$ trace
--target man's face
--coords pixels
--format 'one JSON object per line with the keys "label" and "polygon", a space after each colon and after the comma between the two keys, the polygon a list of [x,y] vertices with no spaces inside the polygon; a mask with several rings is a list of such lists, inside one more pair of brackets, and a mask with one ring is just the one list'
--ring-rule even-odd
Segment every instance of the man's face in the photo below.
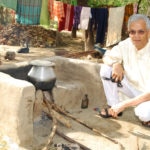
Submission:
{"label": "man's face", "polygon": [[137,20],[139,21],[132,22],[130,25],[128,31],[129,29],[129,36],[131,39],[136,48],[139,50],[143,48],[144,48],[148,41],[150,33],[150,29],[149,31],[146,27],[146,23],[142,20]]}

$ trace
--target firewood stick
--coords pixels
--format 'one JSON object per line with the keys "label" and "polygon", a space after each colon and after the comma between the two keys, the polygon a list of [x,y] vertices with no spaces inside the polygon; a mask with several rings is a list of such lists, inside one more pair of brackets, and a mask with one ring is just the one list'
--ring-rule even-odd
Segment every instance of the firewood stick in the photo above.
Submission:
{"label": "firewood stick", "polygon": [[65,115],[74,120],[83,125],[89,129],[102,136],[115,143],[116,144],[118,144],[118,141],[117,141],[102,133],[98,131],[98,130],[91,127],[81,120],[77,118],[76,118],[73,116],[67,113],[63,112]]}
{"label": "firewood stick", "polygon": [[[46,144],[42,150],[48,150],[48,147],[47,149],[48,145],[49,145],[53,142],[52,141],[57,129],[57,118],[56,120],[55,116],[51,115],[53,121],[52,130],[51,134],[50,135]],[[46,105],[48,108],[50,114],[53,112],[51,110],[53,109],[48,105],[50,104],[46,101],[48,100],[44,100],[44,101],[46,104]]]}
{"label": "firewood stick", "polygon": [[52,112],[50,114],[49,111],[45,108],[43,108],[43,111],[49,115],[47,116],[53,117],[51,116],[55,116],[55,117],[57,120],[68,128],[72,127],[71,126],[70,121],[66,119],[60,114],[54,110],[50,111]]}
{"label": "firewood stick", "polygon": [[72,143],[75,143],[79,145],[81,149],[82,148],[84,150],[92,150],[78,142],[67,136],[61,132],[57,129],[56,131],[56,135],[57,134],[62,137],[66,140]]}
{"label": "firewood stick", "polygon": [[61,113],[74,120],[88,128],[94,132],[107,139],[111,141],[116,144],[118,144],[122,147],[123,147],[121,143],[120,143],[116,140],[115,140],[108,136],[102,133],[96,129],[93,128],[88,125],[81,120],[76,118],[68,113],[69,112],[65,112],[62,108],[61,109],[58,105],[54,104],[52,106],[53,109],[57,109],[55,110],[58,111]]}

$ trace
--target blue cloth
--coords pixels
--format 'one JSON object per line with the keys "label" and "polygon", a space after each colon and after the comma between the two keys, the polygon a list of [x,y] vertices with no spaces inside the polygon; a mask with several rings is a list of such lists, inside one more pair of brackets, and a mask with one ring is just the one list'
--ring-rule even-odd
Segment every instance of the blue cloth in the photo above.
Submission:
{"label": "blue cloth", "polygon": [[18,0],[18,2],[16,14],[16,21],[21,24],[30,25],[36,25],[40,23],[40,18],[41,10],[42,0]]}
{"label": "blue cloth", "polygon": [[94,50],[98,51],[99,52],[103,55],[105,54],[106,51],[107,50],[98,46],[94,45]]}
{"label": "blue cloth", "polygon": [[103,44],[105,39],[105,34],[107,30],[108,18],[108,8],[91,8],[91,12],[92,16],[90,26],[91,31],[94,27],[95,30],[97,30],[96,35],[96,43],[100,43]]}

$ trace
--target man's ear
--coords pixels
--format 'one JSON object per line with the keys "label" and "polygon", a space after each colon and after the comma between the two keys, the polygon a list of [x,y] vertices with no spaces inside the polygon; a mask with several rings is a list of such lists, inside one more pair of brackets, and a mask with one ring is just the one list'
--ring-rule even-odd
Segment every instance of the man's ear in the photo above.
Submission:
{"label": "man's ear", "polygon": [[148,36],[150,39],[150,28],[148,31]]}

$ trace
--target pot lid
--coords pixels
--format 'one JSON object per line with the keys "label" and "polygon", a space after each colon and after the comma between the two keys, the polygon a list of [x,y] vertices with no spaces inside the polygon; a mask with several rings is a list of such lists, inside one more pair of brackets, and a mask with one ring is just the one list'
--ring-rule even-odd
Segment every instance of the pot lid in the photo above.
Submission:
{"label": "pot lid", "polygon": [[53,63],[53,62],[45,60],[34,60],[30,62],[30,64],[35,66],[39,66],[52,67],[56,65]]}

